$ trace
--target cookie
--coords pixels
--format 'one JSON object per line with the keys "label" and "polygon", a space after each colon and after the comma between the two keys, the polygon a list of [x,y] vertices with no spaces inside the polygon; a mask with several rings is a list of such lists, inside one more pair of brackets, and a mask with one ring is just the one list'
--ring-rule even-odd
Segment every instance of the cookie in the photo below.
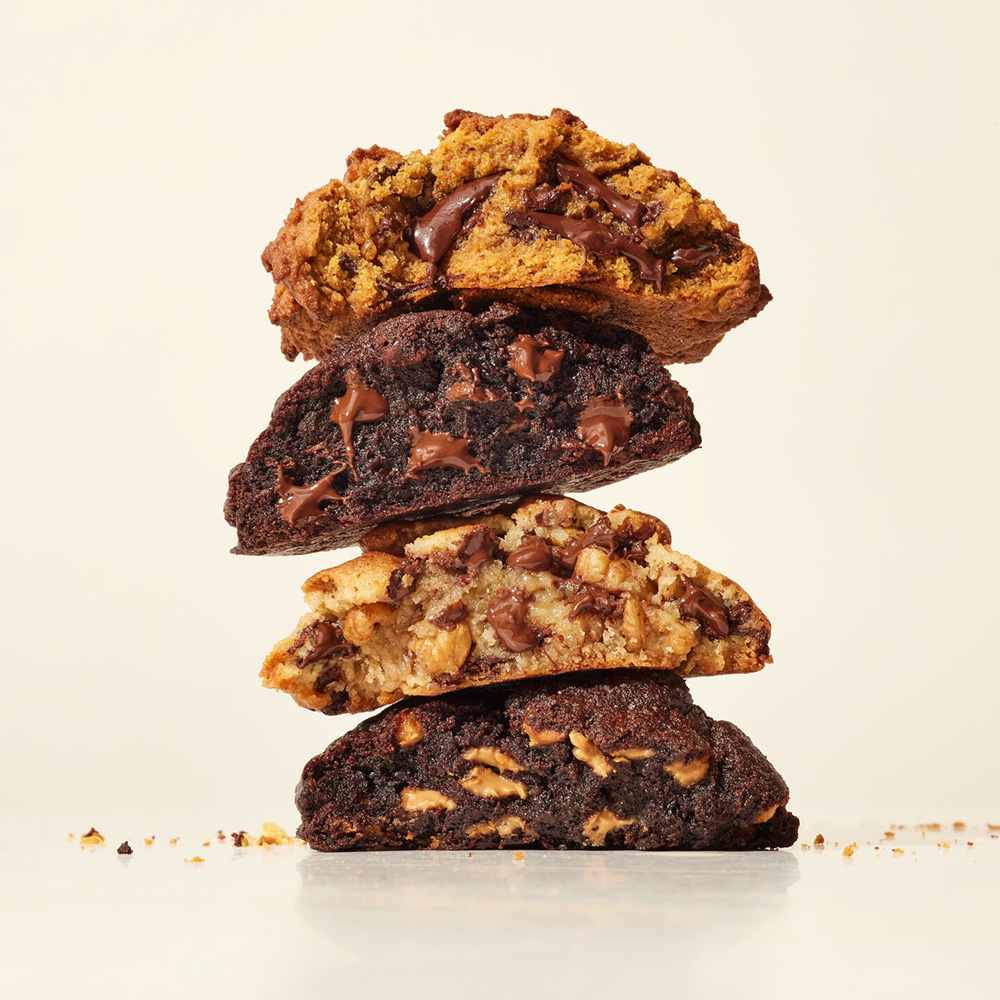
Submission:
{"label": "cookie", "polygon": [[739,585],[672,548],[669,528],[656,518],[620,507],[605,514],[570,498],[544,497],[528,500],[509,513],[473,519],[407,522],[379,527],[362,539],[362,556],[311,577],[303,587],[310,611],[266,659],[261,674],[265,686],[287,692],[302,706],[332,714],[370,710],[411,695],[430,696],[457,689],[538,676],[606,668],[649,667],[690,676],[757,671],[769,661],[769,621]]}
{"label": "cookie", "polygon": [[662,672],[632,671],[573,675],[456,693],[435,699],[406,702],[362,723],[307,763],[295,796],[302,820],[298,833],[316,850],[533,847],[543,848],[732,849],[788,847],[796,841],[799,820],[787,811],[788,787],[767,759],[733,724],[714,721],[694,705],[684,681]]}
{"label": "cookie", "polygon": [[298,201],[261,259],[277,284],[270,319],[281,328],[286,357],[326,358],[340,338],[353,336],[388,316],[418,309],[471,306],[500,299],[571,310],[640,331],[666,363],[703,359],[728,330],[756,314],[769,300],[753,249],[740,239],[738,226],[674,172],[653,166],[637,146],[610,141],[593,132],[578,117],[557,108],[548,116],[520,115],[493,117],[458,110],[446,115],[443,139],[430,153],[401,154],[379,146],[356,150],[348,159],[343,181],[334,180]]}
{"label": "cookie", "polygon": [[280,554],[315,551],[353,544],[366,530],[382,522],[444,512],[467,514],[490,510],[526,492],[587,490],[672,461],[698,447],[701,435],[688,395],[669,375],[641,337],[622,329],[569,314],[498,304],[477,315],[454,311],[433,311],[392,318],[352,342],[338,342],[330,359],[313,368],[276,402],[269,425],[231,474],[225,516],[237,528],[237,553]]}

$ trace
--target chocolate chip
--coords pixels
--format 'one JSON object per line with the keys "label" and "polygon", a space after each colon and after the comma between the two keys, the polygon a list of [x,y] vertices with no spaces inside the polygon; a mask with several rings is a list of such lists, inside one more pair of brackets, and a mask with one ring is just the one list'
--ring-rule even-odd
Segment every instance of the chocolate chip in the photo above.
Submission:
{"label": "chocolate chip", "polygon": [[299,640],[307,640],[311,642],[313,648],[300,660],[299,667],[303,668],[315,662],[327,659],[338,653],[350,651],[356,649],[351,643],[347,642],[339,628],[331,622],[319,621],[309,626],[301,635]]}
{"label": "chocolate chip", "polygon": [[604,466],[608,466],[612,453],[624,446],[630,439],[630,428],[632,421],[632,412],[628,405],[607,397],[593,397],[588,399],[577,423],[578,434],[584,442],[602,454]]}
{"label": "chocolate chip", "polygon": [[653,282],[658,292],[662,291],[665,274],[665,263],[640,244],[614,233],[605,225],[593,218],[579,220],[555,214],[532,211],[515,211],[505,213],[504,221],[513,228],[520,230],[535,226],[540,226],[575,243],[589,253],[605,256],[621,253],[636,263],[641,279]]}
{"label": "chocolate chip", "polygon": [[730,635],[730,627],[725,607],[712,596],[683,576],[684,590],[677,600],[677,605],[682,616],[698,620],[711,638],[717,638]]}
{"label": "chocolate chip", "polygon": [[506,563],[508,567],[522,568],[531,571],[547,571],[552,569],[554,564],[552,548],[541,536],[533,534],[525,534],[521,540],[517,549],[513,551],[507,556]]}
{"label": "chocolate chip", "polygon": [[[418,565],[415,560],[407,560],[405,564],[391,572],[387,589],[387,595],[392,603],[397,605],[403,601],[412,591],[420,571]],[[411,576],[412,583],[406,583],[404,577]]]}
{"label": "chocolate chip", "polygon": [[356,481],[358,477],[354,465],[354,452],[352,436],[354,424],[378,422],[384,419],[389,409],[387,399],[376,390],[366,385],[359,373],[353,369],[347,372],[346,380],[347,386],[344,396],[336,399],[331,409],[330,419],[339,426],[345,447],[349,465]]}
{"label": "chocolate chip", "polygon": [[477,458],[471,455],[467,438],[455,438],[446,433],[435,433],[428,431],[421,431],[414,427],[410,431],[410,439],[412,447],[407,476],[412,477],[417,473],[430,469],[443,468],[456,469],[466,474],[474,469],[484,474],[488,471]]}
{"label": "chocolate chip", "polygon": [[131,855],[133,852],[133,850],[130,846],[126,840],[117,849],[117,853],[120,855]]}
{"label": "chocolate chip", "polygon": [[341,461],[334,470],[314,483],[300,486],[294,485],[286,476],[284,469],[279,467],[277,471],[277,489],[279,496],[278,503],[281,519],[293,527],[302,520],[321,515],[330,503],[336,501],[344,501],[344,497],[332,488],[333,480],[348,466]]}
{"label": "chocolate chip", "polygon": [[456,624],[465,619],[468,615],[468,610],[465,604],[461,601],[457,601],[440,610],[437,614],[429,618],[430,622],[447,631],[453,630]]}
{"label": "chocolate chip", "polygon": [[709,260],[713,259],[719,255],[719,248],[713,244],[703,244],[696,247],[679,249],[674,251],[670,259],[680,270],[690,270],[698,267]]}
{"label": "chocolate chip", "polygon": [[501,644],[509,651],[517,653],[536,647],[538,643],[538,636],[534,629],[529,626],[525,620],[529,601],[521,591],[499,590],[487,609],[487,618],[494,629]]}
{"label": "chocolate chip", "polygon": [[523,334],[516,338],[510,347],[511,356],[509,366],[519,377],[535,382],[545,383],[559,371],[565,352],[561,350],[549,349],[548,344]]}
{"label": "chocolate chip", "polygon": [[464,184],[439,201],[413,224],[412,237],[418,255],[433,267],[448,251],[457,235],[465,218],[489,196],[500,175],[492,175]]}
{"label": "chocolate chip", "polygon": [[484,563],[492,558],[499,544],[498,538],[492,530],[484,526],[479,526],[469,533],[458,550],[456,556],[458,566],[469,572],[475,571]]}
{"label": "chocolate chip", "polygon": [[594,174],[584,168],[566,161],[562,161],[556,164],[556,174],[560,181],[568,182],[590,198],[601,201],[613,215],[625,222],[633,231],[638,230],[644,209],[642,204],[615,191]]}

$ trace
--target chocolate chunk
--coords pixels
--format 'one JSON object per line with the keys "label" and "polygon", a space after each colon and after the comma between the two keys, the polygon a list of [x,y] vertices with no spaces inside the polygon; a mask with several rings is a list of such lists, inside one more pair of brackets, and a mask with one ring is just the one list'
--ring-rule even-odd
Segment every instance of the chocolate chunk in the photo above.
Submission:
{"label": "chocolate chunk", "polygon": [[538,636],[534,629],[529,626],[525,620],[529,601],[522,592],[499,590],[487,609],[487,617],[496,632],[501,644],[509,651],[517,653],[533,648],[538,645]]}
{"label": "chocolate chunk", "polygon": [[595,521],[585,532],[579,541],[579,548],[594,547],[602,549],[610,555],[614,554],[619,546],[621,540],[619,534],[613,529],[607,516],[602,516]]}
{"label": "chocolate chunk", "polygon": [[412,231],[414,245],[419,256],[433,267],[450,248],[460,229],[465,218],[489,196],[500,176],[496,174],[469,182],[461,186],[439,201],[426,213],[415,222]]}
{"label": "chocolate chunk", "polygon": [[568,618],[573,619],[582,614],[594,612],[598,613],[603,617],[607,617],[615,612],[619,605],[621,599],[610,591],[596,585],[572,581],[563,585],[569,597],[571,608]]}
{"label": "chocolate chunk", "polygon": [[707,632],[717,637],[729,636],[730,628],[725,607],[712,596],[683,576],[684,590],[677,600],[678,608],[683,616],[698,620]]}
{"label": "chocolate chunk", "polygon": [[296,486],[287,479],[283,468],[279,467],[277,471],[277,490],[279,494],[278,503],[282,520],[293,527],[300,521],[322,514],[331,501],[344,501],[344,497],[332,488],[332,481],[347,467],[345,463],[337,463],[337,468],[313,484]]}
{"label": "chocolate chunk", "polygon": [[614,451],[624,446],[630,439],[629,429],[632,421],[632,410],[625,404],[607,397],[593,397],[588,400],[578,420],[578,434],[583,441],[601,453],[606,467]]}
{"label": "chocolate chunk", "polygon": [[462,363],[457,363],[456,370],[462,378],[454,383],[446,390],[445,397],[451,401],[492,402],[498,401],[503,397],[493,390],[485,388],[480,384],[480,372],[478,368],[470,368]]}
{"label": "chocolate chunk", "polygon": [[407,476],[412,477],[417,473],[430,469],[443,468],[457,469],[467,475],[473,468],[482,473],[489,472],[469,451],[467,438],[455,438],[445,432],[437,433],[410,428],[410,439],[412,447]]}
{"label": "chocolate chunk", "polygon": [[565,351],[548,349],[548,345],[532,337],[522,334],[515,339],[510,348],[511,356],[509,367],[520,377],[535,382],[546,382],[559,371]]}
{"label": "chocolate chunk", "polygon": [[391,602],[396,605],[412,592],[414,583],[405,584],[404,579],[408,575],[415,581],[420,572],[416,560],[408,560],[407,564],[392,571],[387,588],[387,594]]}
{"label": "chocolate chunk", "polygon": [[526,192],[524,196],[524,205],[527,210],[544,211],[552,209],[558,201],[568,194],[568,190],[563,187],[539,186]]}
{"label": "chocolate chunk", "polygon": [[570,540],[564,547],[560,547],[553,548],[552,555],[556,569],[561,571],[567,574],[571,574],[574,570],[577,557],[582,547],[581,539]]}
{"label": "chocolate chunk", "polygon": [[299,667],[303,668],[315,662],[327,659],[338,653],[351,651],[356,648],[345,639],[340,629],[330,622],[320,621],[315,623],[302,633],[302,638],[310,640],[314,648],[299,661]]}
{"label": "chocolate chunk", "polygon": [[593,218],[580,220],[549,213],[516,210],[505,213],[504,221],[514,229],[524,229],[533,225],[543,227],[558,235],[569,239],[587,251],[602,257],[621,253],[638,265],[640,278],[653,282],[658,292],[662,290],[665,273],[665,263],[640,244],[614,233],[605,225]]}
{"label": "chocolate chunk", "polygon": [[133,852],[133,850],[130,846],[126,840],[117,849],[117,853],[120,855],[131,855]]}
{"label": "chocolate chunk", "polygon": [[644,207],[641,203],[618,193],[608,186],[595,175],[584,168],[562,160],[556,166],[556,174],[560,181],[568,182],[590,198],[603,202],[611,213],[626,223],[633,231],[638,230]]}
{"label": "chocolate chunk", "polygon": [[696,247],[679,249],[674,251],[670,259],[680,270],[691,270],[718,256],[720,250],[713,244],[703,244]]}
{"label": "chocolate chunk", "polygon": [[456,601],[429,618],[430,622],[447,631],[453,630],[456,624],[465,619],[468,615],[468,610],[465,604],[461,601]]}
{"label": "chocolate chunk", "polygon": [[475,571],[484,563],[493,557],[499,543],[498,538],[492,530],[483,525],[474,529],[465,539],[457,553],[457,562],[460,567],[469,572]]}
{"label": "chocolate chunk", "polygon": [[532,534],[527,534],[522,537],[519,547],[508,555],[506,561],[506,566],[521,568],[531,571],[547,571],[553,568],[554,562],[552,549],[545,539],[538,535]]}
{"label": "chocolate chunk", "polygon": [[381,421],[388,413],[388,403],[385,397],[376,390],[366,385],[357,370],[351,368],[346,375],[347,388],[344,395],[336,399],[331,409],[330,419],[339,426],[342,436],[350,468],[356,481],[358,477],[354,466],[353,429],[354,423],[369,423]]}

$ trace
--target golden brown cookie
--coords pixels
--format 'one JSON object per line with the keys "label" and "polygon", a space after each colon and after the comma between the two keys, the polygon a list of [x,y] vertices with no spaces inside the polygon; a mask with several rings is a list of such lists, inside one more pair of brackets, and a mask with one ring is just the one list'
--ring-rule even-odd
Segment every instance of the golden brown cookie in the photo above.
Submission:
{"label": "golden brown cookie", "polygon": [[277,285],[270,316],[282,330],[282,348],[287,357],[325,358],[338,339],[355,335],[395,313],[442,307],[477,308],[499,299],[597,316],[643,334],[664,362],[689,362],[703,359],[728,330],[756,314],[771,297],[760,281],[756,252],[740,240],[738,226],[674,172],[653,166],[637,146],[607,141],[569,112],[557,109],[547,116],[517,115],[497,118],[458,110],[446,115],[444,135],[435,150],[403,155],[376,145],[350,154],[345,175],[298,200],[262,259]]}

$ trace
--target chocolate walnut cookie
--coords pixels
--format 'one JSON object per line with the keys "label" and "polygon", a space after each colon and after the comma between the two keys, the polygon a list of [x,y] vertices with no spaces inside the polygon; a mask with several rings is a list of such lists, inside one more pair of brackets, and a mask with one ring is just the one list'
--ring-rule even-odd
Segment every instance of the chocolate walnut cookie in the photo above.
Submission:
{"label": "chocolate walnut cookie", "polygon": [[354,335],[390,315],[444,305],[464,308],[501,299],[599,316],[645,335],[664,362],[697,361],[706,356],[728,330],[756,314],[769,300],[753,249],[739,239],[739,228],[674,172],[654,167],[636,146],[605,140],[568,111],[554,110],[549,116],[519,115],[493,117],[457,110],[445,116],[445,133],[435,150],[405,155],[377,146],[351,153],[343,181],[333,180],[296,203],[262,259],[277,285],[270,319],[282,329],[282,348],[287,357],[326,358],[340,338]]}
{"label": "chocolate walnut cookie", "polygon": [[503,302],[476,316],[456,311],[434,311],[389,319],[354,342],[337,344],[330,359],[311,370],[275,404],[270,424],[231,474],[225,515],[238,530],[238,552],[264,554],[307,552],[352,544],[369,528],[385,521],[447,511],[466,514],[489,510],[526,492],[586,490],[677,459],[698,446],[701,434],[686,391],[674,382],[639,335],[567,313],[523,309]]}
{"label": "chocolate walnut cookie", "polygon": [[683,681],[663,672],[630,671],[623,676],[601,672],[462,692],[431,700],[404,703],[360,724],[307,764],[295,795],[302,819],[298,834],[317,850],[408,848],[470,849],[511,846],[547,848],[730,849],[787,847],[795,842],[799,821],[787,810],[788,788],[770,763],[739,729],[726,722],[715,722],[693,703]]}
{"label": "chocolate walnut cookie", "polygon": [[302,706],[332,714],[369,710],[410,695],[435,695],[451,690],[531,677],[605,668],[651,667],[690,676],[757,671],[769,661],[769,622],[741,586],[672,548],[669,528],[653,517],[619,507],[606,514],[568,498],[544,497],[529,500],[507,515],[384,525],[362,539],[363,556],[312,576],[303,587],[310,609],[291,636],[276,645],[260,672],[265,686],[288,692]]}

